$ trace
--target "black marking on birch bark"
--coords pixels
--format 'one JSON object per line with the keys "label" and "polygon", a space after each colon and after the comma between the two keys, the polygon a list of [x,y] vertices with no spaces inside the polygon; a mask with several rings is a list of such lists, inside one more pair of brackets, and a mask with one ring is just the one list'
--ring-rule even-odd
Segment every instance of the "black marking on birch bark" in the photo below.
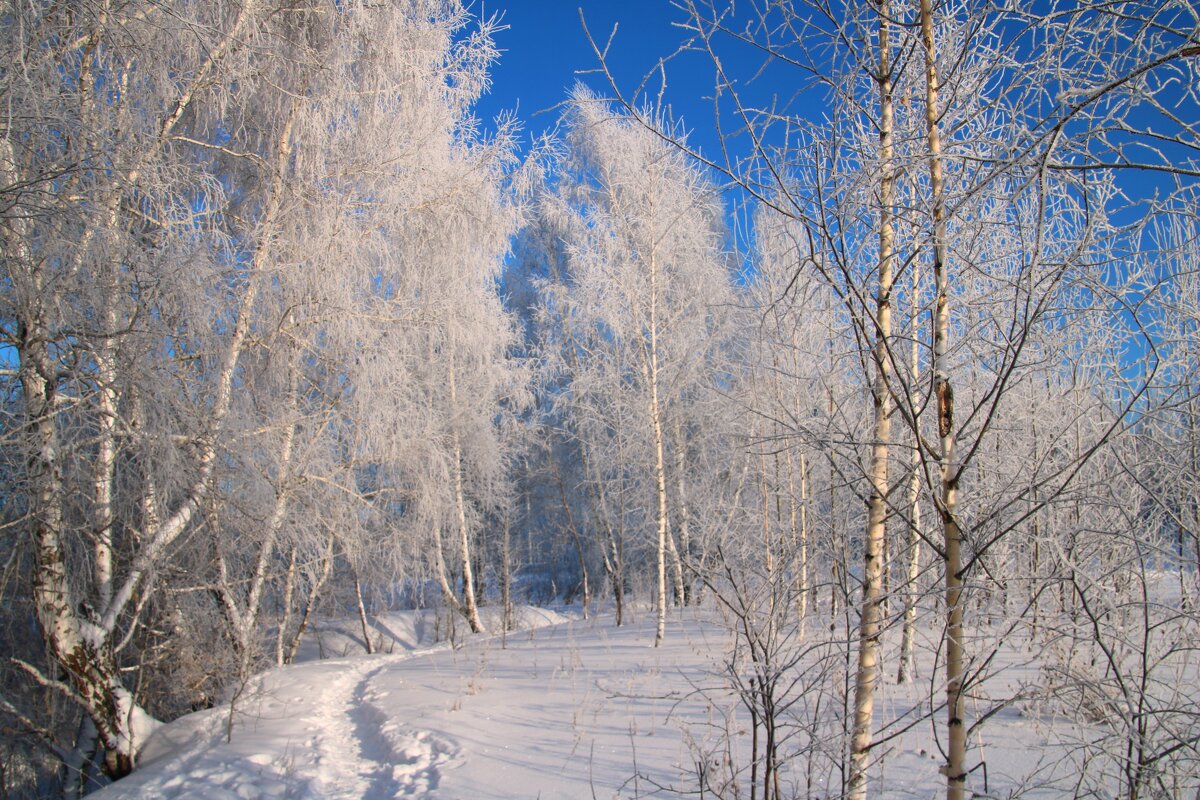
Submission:
{"label": "black marking on birch bark", "polygon": [[949,436],[953,429],[954,419],[954,404],[953,391],[949,382],[944,378],[939,378],[935,390],[937,395],[939,432],[942,437]]}

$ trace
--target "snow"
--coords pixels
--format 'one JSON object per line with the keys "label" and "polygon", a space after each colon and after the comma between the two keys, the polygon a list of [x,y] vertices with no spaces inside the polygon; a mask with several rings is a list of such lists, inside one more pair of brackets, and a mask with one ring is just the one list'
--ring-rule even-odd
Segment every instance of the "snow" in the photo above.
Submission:
{"label": "snow", "polygon": [[[672,617],[664,646],[654,649],[654,617],[649,611],[618,629],[609,615],[589,620],[526,610],[523,630],[506,636],[456,636],[460,646],[430,645],[431,616],[397,613],[374,621],[386,653],[367,656],[350,623],[326,626],[312,648],[339,656],[272,670],[255,678],[223,706],[189,715],[157,730],[145,747],[136,773],[96,794],[97,798],[452,798],[519,797],[561,798],[670,797],[697,790],[699,763],[714,775],[728,768],[727,756],[744,768],[749,759],[748,719],[720,675],[732,642],[729,631],[711,611]],[[972,759],[987,762],[989,796],[1058,797],[1077,770],[1068,747],[1054,736],[1054,709],[1016,702],[995,712],[974,742]],[[910,715],[929,711],[930,685],[921,679],[902,687],[882,679],[876,705],[879,735],[890,737],[873,753],[872,782],[887,797],[927,797],[939,794],[941,757],[928,719],[901,731]],[[815,739],[785,773],[786,796],[822,796],[839,793],[836,769],[821,751],[838,745],[796,728],[788,742],[802,749],[806,734]],[[995,694],[1013,696],[1039,681],[1038,668],[1017,643],[996,659],[1001,675],[988,685]],[[821,698],[801,697],[792,712],[801,717],[820,711]],[[982,770],[972,774],[971,784],[982,784]],[[340,655],[342,645],[355,645],[347,656]],[[976,704],[972,717],[987,709]],[[498,631],[498,619],[485,620]]]}
{"label": "snow", "polygon": [[667,647],[653,648],[653,618],[617,629],[609,620],[569,621],[548,612],[541,621],[558,623],[507,635],[473,639],[459,649],[443,646],[398,653],[319,660],[271,671],[254,679],[235,700],[231,726],[229,705],[192,714],[162,728],[145,746],[137,772],[97,794],[97,798],[262,797],[360,798],[534,796],[552,798],[605,797],[636,793],[651,797],[653,785],[680,784],[694,768],[686,731],[699,721],[697,710],[676,705],[708,667],[701,654],[725,634],[702,622],[675,623],[668,632]]}

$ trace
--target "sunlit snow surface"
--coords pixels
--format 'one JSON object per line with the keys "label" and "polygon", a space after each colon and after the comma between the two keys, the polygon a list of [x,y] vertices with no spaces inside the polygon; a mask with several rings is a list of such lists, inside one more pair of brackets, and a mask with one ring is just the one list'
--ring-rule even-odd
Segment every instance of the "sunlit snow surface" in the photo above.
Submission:
{"label": "sunlit snow surface", "polygon": [[[237,698],[231,726],[229,704],[188,716],[160,729],[146,747],[137,772],[97,794],[97,798],[471,798],[555,798],[676,797],[698,791],[698,763],[725,751],[726,731],[736,740],[734,759],[746,764],[749,753],[748,719],[733,696],[721,689],[720,667],[731,636],[719,622],[675,619],[669,624],[665,646],[653,648],[653,617],[647,613],[622,628],[613,626],[610,614],[588,621],[526,609],[525,630],[504,637],[459,637],[461,647],[417,648],[421,624],[405,614],[382,618],[376,627],[397,637],[391,655],[340,654],[354,643],[344,635],[322,637],[327,658],[271,671],[253,681]],[[1029,776],[1044,785],[1070,762],[1044,748],[1042,726],[1008,709],[991,722],[984,752],[995,781],[1005,773]],[[872,775],[887,797],[930,797],[943,784],[928,721],[880,746]],[[877,700],[877,719],[903,717],[928,683],[899,687],[885,678]],[[807,775],[797,764],[787,771],[788,796],[825,796],[839,793],[836,774]],[[1038,770],[1038,763],[1060,762],[1057,768]]]}

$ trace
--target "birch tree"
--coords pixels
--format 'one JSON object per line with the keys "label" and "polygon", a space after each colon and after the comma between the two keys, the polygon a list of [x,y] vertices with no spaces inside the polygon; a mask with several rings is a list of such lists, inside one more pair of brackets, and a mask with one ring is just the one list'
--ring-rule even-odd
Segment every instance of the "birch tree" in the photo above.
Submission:
{"label": "birch tree", "polygon": [[[1174,167],[1165,150],[1189,159],[1195,144],[1193,91],[1173,94],[1166,86],[1193,69],[1195,9],[1064,7],[1036,19],[974,4],[877,6],[854,15],[824,3],[780,4],[742,14],[723,3],[685,3],[691,40],[680,52],[707,52],[715,69],[714,109],[724,149],[717,160],[676,139],[676,145],[725,174],[761,203],[805,229],[813,244],[800,269],[812,269],[836,291],[852,321],[866,379],[872,381],[877,424],[867,442],[876,450],[869,467],[874,496],[866,534],[855,725],[850,750],[849,792],[862,796],[871,745],[871,703],[880,588],[878,528],[894,500],[887,469],[888,423],[900,419],[912,440],[922,487],[940,522],[940,535],[922,540],[940,559],[944,575],[945,672],[948,794],[962,797],[970,769],[962,697],[980,676],[971,662],[966,597],[982,586],[1016,526],[1073,486],[1092,458],[1121,432],[1123,414],[1135,408],[1155,365],[1115,400],[1099,389],[1104,368],[1121,373],[1110,358],[1095,356],[1117,340],[1147,342],[1129,303],[1141,290],[1140,269],[1108,215],[1121,202],[1112,176],[1122,170],[1162,171],[1188,181],[1190,161]],[[1060,345],[1075,359],[1088,352],[1107,366],[1092,374],[1088,401],[1101,426],[1078,426],[1065,468],[1026,462],[1020,489],[993,483],[994,496],[965,492],[966,476],[987,486],[989,452],[1002,448],[997,431],[1017,414],[1022,390],[1041,379],[1049,397],[1062,378],[1052,366]],[[887,325],[898,272],[931,258],[926,287],[914,283],[911,293],[931,329],[907,341],[929,341],[927,389],[916,384],[923,359],[904,352]],[[764,96],[727,71],[726,49],[748,44],[763,55],[762,75],[798,87],[792,100]],[[824,90],[835,118],[826,126],[803,113],[814,85]],[[1160,115],[1171,132],[1160,145],[1132,110],[1141,107]],[[889,175],[903,176],[904,214],[897,219],[897,188]],[[1129,44],[1116,59],[1107,54],[1117,41]]]}
{"label": "birch tree", "polygon": [[[568,245],[572,283],[569,301],[577,325],[600,332],[587,338],[590,347],[609,353],[603,360],[612,370],[594,390],[614,396],[625,394],[642,407],[649,479],[645,482],[653,510],[657,622],[655,644],[661,643],[665,633],[669,569],[673,568],[676,593],[682,602],[683,564],[670,519],[671,428],[685,392],[709,379],[702,369],[719,338],[721,308],[729,292],[720,251],[720,218],[713,191],[700,172],[648,132],[584,92],[576,92],[567,143],[571,150],[573,182],[564,186],[565,198],[579,216]],[[587,382],[576,382],[573,391],[585,389]]]}
{"label": "birch tree", "polygon": [[[295,492],[297,475],[350,488],[362,504],[361,486],[343,481],[311,447],[330,431],[312,400],[343,408],[352,397],[376,414],[388,397],[364,370],[379,343],[413,329],[416,264],[398,244],[423,241],[434,226],[411,212],[439,197],[446,175],[476,175],[491,189],[481,200],[506,219],[497,191],[505,144],[476,145],[469,109],[484,85],[493,50],[486,30],[459,36],[469,18],[460,4],[432,1],[408,6],[308,3],[281,12],[271,4],[103,4],[76,10],[46,3],[15,7],[3,22],[6,53],[23,68],[3,74],[6,104],[24,111],[6,118],[3,141],[4,331],[22,391],[22,449],[26,466],[18,490],[27,504],[37,615],[61,683],[32,663],[26,670],[47,688],[72,696],[95,724],[111,777],[131,769],[149,720],[126,685],[120,668],[154,592],[157,571],[202,524],[233,522],[232,514],[206,514],[235,499],[218,490],[217,476],[246,452],[272,450],[266,534],[244,549],[253,552],[248,595],[222,594],[232,626],[246,640],[261,608],[264,580],[286,520],[303,508]],[[301,404],[248,395],[270,384],[252,379],[257,368],[289,364],[284,341],[298,353],[283,382]],[[506,229],[492,225],[471,287],[485,292]],[[253,414],[281,438],[244,437]],[[442,204],[437,217],[462,232],[466,221]],[[321,362],[329,382],[315,391],[308,382]],[[217,584],[233,586],[234,561]],[[350,450],[350,466],[364,465],[363,452]],[[429,163],[453,165],[435,177]],[[373,339],[363,326],[382,321]],[[395,411],[412,416],[412,402]]]}

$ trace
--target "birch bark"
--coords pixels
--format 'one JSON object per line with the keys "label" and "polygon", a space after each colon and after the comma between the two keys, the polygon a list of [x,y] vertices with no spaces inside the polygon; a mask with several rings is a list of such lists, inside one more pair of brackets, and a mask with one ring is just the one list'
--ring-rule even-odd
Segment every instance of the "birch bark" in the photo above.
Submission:
{"label": "birch bark", "polygon": [[939,86],[931,0],[920,0],[920,24],[925,67],[927,153],[932,207],[935,301],[933,340],[933,385],[936,401],[940,442],[940,491],[935,504],[943,528],[946,614],[946,701],[948,728],[947,762],[944,769],[948,800],[964,800],[966,778],[966,731],[962,693],[964,676],[964,624],[962,560],[962,535],[957,520],[959,469],[957,462],[953,391],[949,376],[949,302],[948,251],[939,103]]}
{"label": "birch bark", "polygon": [[895,175],[894,158],[894,109],[892,93],[891,12],[888,0],[882,0],[879,9],[879,62],[875,79],[878,87],[880,108],[880,138],[879,153],[880,185],[878,283],[875,301],[875,338],[871,362],[875,372],[872,393],[874,423],[869,469],[871,487],[865,536],[864,573],[854,698],[854,721],[851,738],[848,796],[853,800],[863,800],[868,794],[868,773],[875,689],[878,678],[882,608],[883,543],[886,533],[891,402],[890,392],[891,296],[893,288]]}

